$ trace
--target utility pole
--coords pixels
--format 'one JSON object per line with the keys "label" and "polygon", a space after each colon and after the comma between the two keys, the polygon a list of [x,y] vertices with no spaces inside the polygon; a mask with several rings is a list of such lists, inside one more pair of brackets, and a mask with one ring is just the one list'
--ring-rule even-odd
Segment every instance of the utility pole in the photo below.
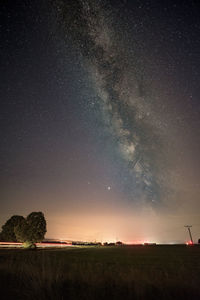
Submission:
{"label": "utility pole", "polygon": [[191,232],[190,227],[191,229],[192,225],[184,225],[186,226],[183,226],[187,228],[189,233],[190,239],[193,245],[193,241]]}

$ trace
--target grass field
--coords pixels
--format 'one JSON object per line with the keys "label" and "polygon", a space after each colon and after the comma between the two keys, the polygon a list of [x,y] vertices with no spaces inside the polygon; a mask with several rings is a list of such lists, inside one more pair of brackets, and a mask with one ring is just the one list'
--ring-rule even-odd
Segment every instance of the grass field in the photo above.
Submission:
{"label": "grass field", "polygon": [[76,300],[81,299],[85,300],[96,299],[120,299],[124,300],[129,299],[200,299],[200,247],[196,246],[189,247],[185,246],[122,246],[117,247],[89,247],[62,249],[23,250],[19,249],[13,249],[9,250],[3,249],[0,250],[0,279],[1,299],[72,299]]}

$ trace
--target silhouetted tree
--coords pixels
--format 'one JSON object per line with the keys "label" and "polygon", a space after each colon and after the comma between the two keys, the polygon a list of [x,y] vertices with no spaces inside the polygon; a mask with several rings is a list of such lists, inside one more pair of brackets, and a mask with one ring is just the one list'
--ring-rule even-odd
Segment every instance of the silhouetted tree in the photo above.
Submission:
{"label": "silhouetted tree", "polygon": [[0,233],[0,237],[1,241],[6,241],[15,242],[19,241],[24,243],[24,246],[30,247],[34,247],[34,244],[43,240],[46,232],[46,221],[42,212],[33,212],[28,215],[26,219],[22,216],[12,216],[2,227],[2,232]]}
{"label": "silhouetted tree", "polygon": [[31,241],[35,243],[35,242],[39,242],[43,240],[46,232],[46,221],[42,212],[32,212],[32,213],[28,215],[26,219],[28,226],[28,237],[30,240]]}
{"label": "silhouetted tree", "polygon": [[43,240],[46,232],[46,221],[42,212],[33,212],[28,215],[26,219],[15,227],[15,234],[18,240],[28,245],[28,247],[33,245],[37,242],[39,242]]}
{"label": "silhouetted tree", "polygon": [[12,242],[16,242],[17,240],[15,232],[15,227],[21,224],[25,220],[23,216],[15,215],[8,220],[6,222],[2,227],[2,230],[0,236],[1,241]]}

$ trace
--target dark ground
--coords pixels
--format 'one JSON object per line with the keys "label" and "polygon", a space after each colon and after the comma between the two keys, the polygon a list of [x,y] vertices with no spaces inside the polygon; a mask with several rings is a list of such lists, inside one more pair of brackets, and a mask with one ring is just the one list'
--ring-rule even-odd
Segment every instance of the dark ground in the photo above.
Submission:
{"label": "dark ground", "polygon": [[72,299],[76,300],[83,299],[91,300],[116,299],[159,299],[200,299],[200,246],[183,246],[130,246],[108,247],[89,247],[58,249],[29,250],[15,249],[0,249],[0,281],[1,299]]}

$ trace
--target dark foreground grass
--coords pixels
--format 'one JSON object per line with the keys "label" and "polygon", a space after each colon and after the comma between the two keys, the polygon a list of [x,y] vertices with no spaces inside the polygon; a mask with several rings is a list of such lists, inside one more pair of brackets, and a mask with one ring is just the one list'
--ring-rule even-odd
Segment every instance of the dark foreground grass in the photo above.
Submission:
{"label": "dark foreground grass", "polygon": [[91,248],[87,247],[71,249],[43,250],[0,250],[0,281],[1,299],[61,299],[86,300],[120,299],[124,300],[128,299],[200,299],[200,247],[172,246],[129,246],[127,247],[103,247]]}

